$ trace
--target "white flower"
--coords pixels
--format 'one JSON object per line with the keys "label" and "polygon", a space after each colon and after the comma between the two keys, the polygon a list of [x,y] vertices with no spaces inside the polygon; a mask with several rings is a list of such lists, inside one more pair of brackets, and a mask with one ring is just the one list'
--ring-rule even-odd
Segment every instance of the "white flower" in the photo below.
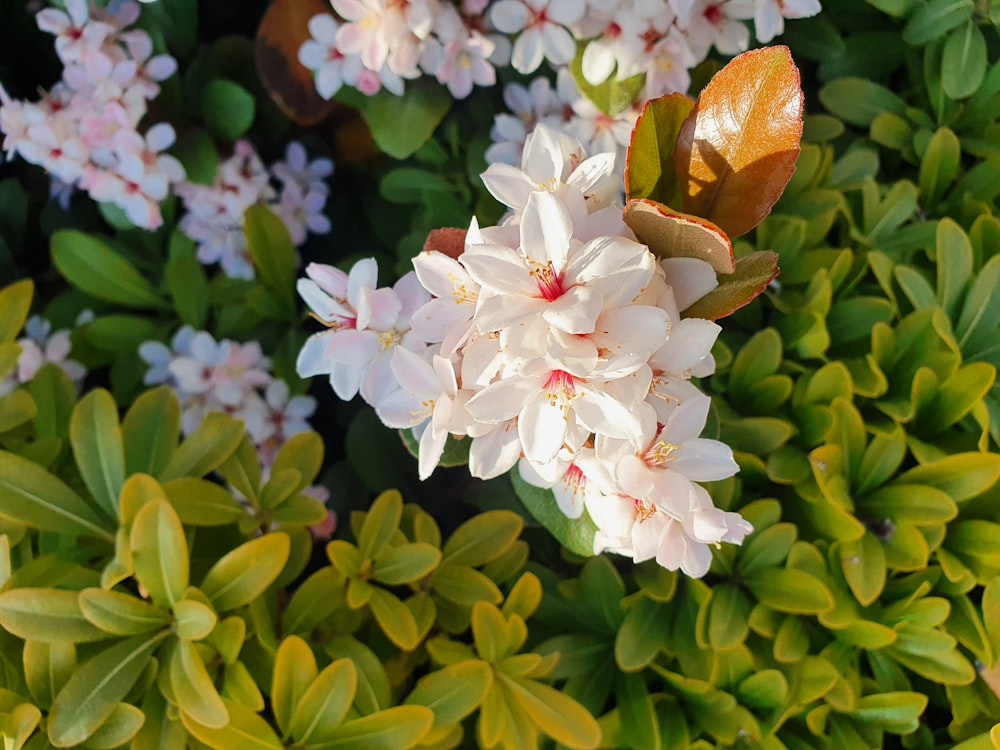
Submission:
{"label": "white flower", "polygon": [[770,42],[774,37],[783,33],[785,18],[793,19],[809,17],[818,14],[821,9],[820,0],[731,0],[728,6],[728,15],[733,18],[754,20],[757,39],[763,44]]}
{"label": "white flower", "polygon": [[537,69],[545,58],[554,65],[567,65],[575,56],[575,42],[567,27],[579,21],[584,15],[586,8],[585,0],[500,0],[491,7],[490,18],[497,29],[507,34],[520,33],[513,46],[511,63],[515,69],[524,74],[530,73]]}

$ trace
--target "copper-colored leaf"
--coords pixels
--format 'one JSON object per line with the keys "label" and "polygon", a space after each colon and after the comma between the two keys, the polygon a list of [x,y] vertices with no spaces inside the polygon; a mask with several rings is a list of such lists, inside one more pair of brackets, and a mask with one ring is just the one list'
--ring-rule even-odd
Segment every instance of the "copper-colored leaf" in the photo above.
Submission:
{"label": "copper-colored leaf", "polygon": [[659,97],[647,102],[633,129],[628,150],[624,177],[627,198],[649,198],[668,205],[679,205],[680,187],[673,163],[673,153],[680,129],[694,106],[694,101],[685,95],[674,93]]}
{"label": "copper-colored leaf", "polygon": [[303,126],[314,125],[326,118],[336,106],[336,102],[323,100],[316,90],[312,73],[298,61],[298,51],[302,44],[309,39],[308,22],[312,16],[330,12],[329,5],[322,0],[274,0],[266,12],[258,29],[255,47],[255,62],[261,81],[273,100],[286,116]]}
{"label": "copper-colored leaf", "polygon": [[713,77],[701,94],[681,129],[674,152],[674,161],[683,194],[684,211],[712,220],[732,238],[748,232],[766,216],[783,191],[794,171],[802,132],[803,95],[799,75],[787,47],[777,46],[747,52],[735,58]]}
{"label": "copper-colored leaf", "polygon": [[730,274],[736,269],[731,243],[724,232],[708,220],[678,212],[656,201],[644,200],[629,200],[624,211],[624,221],[632,230],[640,242],[647,245],[654,254],[661,258],[684,257],[698,258],[711,264],[717,273]]}
{"label": "copper-colored leaf", "polygon": [[729,276],[720,278],[720,283],[717,288],[693,304],[682,313],[684,318],[700,318],[715,320],[729,315],[748,304],[763,292],[778,275],[778,255],[771,251],[759,251],[737,259],[735,272]]}
{"label": "copper-colored leaf", "polygon": [[423,251],[438,251],[454,259],[458,258],[464,251],[467,230],[459,228],[448,227],[430,230],[423,247]]}

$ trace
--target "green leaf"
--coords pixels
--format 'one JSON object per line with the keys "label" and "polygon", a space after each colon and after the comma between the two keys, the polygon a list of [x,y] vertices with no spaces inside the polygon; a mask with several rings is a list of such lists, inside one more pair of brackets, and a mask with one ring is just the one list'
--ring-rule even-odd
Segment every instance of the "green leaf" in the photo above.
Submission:
{"label": "green leaf", "polygon": [[558,742],[575,750],[585,750],[598,747],[601,739],[601,731],[595,719],[577,702],[553,688],[533,680],[509,677],[497,672],[497,677],[515,700],[517,705],[540,730]]}
{"label": "green leaf", "polygon": [[117,408],[111,394],[103,389],[96,389],[82,398],[74,409],[70,424],[70,439],[75,459],[85,484],[98,504],[112,518],[117,517],[118,497],[125,478],[124,449]]}
{"label": "green leaf", "polygon": [[744,576],[747,587],[759,602],[777,611],[793,614],[815,614],[823,612],[834,606],[834,599],[824,584],[818,579],[799,569],[766,568]]}
{"label": "green leaf", "polygon": [[919,727],[919,718],[927,706],[928,696],[913,692],[885,692],[864,696],[858,701],[857,706],[850,714],[856,721],[875,726],[894,734],[910,734]]}
{"label": "green leaf", "polygon": [[[934,207],[944,197],[959,173],[961,152],[959,140],[952,130],[941,127],[931,138],[921,160],[919,178],[921,204],[928,208]],[[941,229],[939,224],[938,237],[940,238]]]}
{"label": "green leaf", "polygon": [[108,524],[68,486],[37,464],[14,454],[0,451],[0,507],[2,515],[43,531],[88,536],[96,536],[110,542],[115,538],[107,529]]}
{"label": "green leaf", "polygon": [[183,640],[178,640],[174,642],[168,667],[170,683],[180,711],[202,726],[212,729],[221,729],[229,723],[230,718],[226,706],[211,680],[201,655],[193,643]]}
{"label": "green leaf", "polygon": [[643,669],[650,664],[667,644],[668,632],[663,627],[664,608],[658,603],[643,596],[635,602],[627,611],[615,636],[614,647],[614,658],[619,668],[624,672],[635,672]]}
{"label": "green leaf", "polygon": [[841,566],[846,582],[857,600],[863,606],[868,606],[875,602],[881,594],[886,582],[887,572],[885,553],[880,542],[868,531],[859,540],[838,542]]}
{"label": "green leaf", "polygon": [[[196,259],[188,257],[172,257],[167,264],[165,273],[168,287],[177,313],[183,323],[200,330],[204,328],[208,315],[210,299],[210,291],[208,281],[203,266]],[[248,210],[254,211],[254,207]]]}
{"label": "green leaf", "polygon": [[971,20],[974,9],[973,0],[928,0],[927,2],[916,4],[917,11],[908,19],[902,33],[902,38],[909,45],[921,45],[941,37],[949,31]]}
{"label": "green leaf", "polygon": [[679,206],[681,201],[680,186],[673,164],[673,154],[681,126],[692,110],[695,101],[682,94],[668,94],[647,102],[634,127],[630,141],[625,172],[626,195],[628,200],[646,198],[670,206]]}
{"label": "green leaf", "polygon": [[571,519],[564,515],[559,509],[551,490],[542,489],[529,484],[522,479],[518,471],[512,471],[509,475],[515,493],[530,513],[567,549],[579,555],[590,556],[594,554],[593,543],[597,528],[585,510],[579,518]]}
{"label": "green leaf", "polygon": [[307,633],[332,614],[344,601],[344,580],[336,569],[331,566],[321,568],[307,578],[294,592],[284,612],[282,620],[282,630],[286,633]]}
{"label": "green leaf", "polygon": [[29,314],[34,291],[33,280],[22,280],[0,289],[0,343],[8,343],[16,340],[24,325]]}
{"label": "green leaf", "polygon": [[253,123],[256,112],[255,98],[245,89],[239,85],[223,78],[216,78],[208,81],[202,92],[201,105],[202,115],[208,128],[221,140],[236,141],[244,135]]}
{"label": "green leaf", "polygon": [[388,638],[399,648],[405,651],[412,651],[418,646],[420,640],[417,625],[412,613],[397,597],[383,589],[373,586],[368,604],[377,623]]}
{"label": "green leaf", "polygon": [[423,543],[408,543],[387,549],[376,558],[372,573],[373,579],[387,586],[406,584],[417,581],[432,573],[441,560],[441,551],[432,545]]}
{"label": "green leaf", "polygon": [[215,563],[206,575],[200,588],[218,612],[228,611],[248,604],[263,594],[282,572],[290,552],[290,537],[284,532],[272,532],[243,544],[225,555]]}
{"label": "green leaf", "polygon": [[26,588],[12,589],[0,594],[0,624],[4,629],[22,639],[39,641],[48,643],[57,642],[81,643],[106,639],[112,635],[92,624],[85,616],[81,609],[76,592],[50,588]]}
{"label": "green leaf", "polygon": [[288,438],[277,454],[272,465],[271,474],[275,475],[286,469],[294,469],[299,472],[300,480],[295,492],[299,493],[314,482],[322,467],[324,454],[324,446],[322,438],[315,432],[307,431]]}
{"label": "green leaf", "polygon": [[96,348],[116,355],[133,355],[142,343],[153,338],[157,335],[155,323],[151,320],[127,315],[104,315],[83,325],[78,329],[86,341]]}
{"label": "green leaf", "polygon": [[185,477],[168,482],[163,485],[163,491],[183,524],[194,526],[218,526],[238,523],[246,514],[244,507],[228,492],[218,485],[206,480],[189,477]]}
{"label": "green leaf", "polygon": [[130,543],[136,579],[142,584],[155,604],[166,607],[171,607],[182,598],[189,582],[189,560],[188,547],[181,522],[176,513],[166,500],[155,497],[144,504],[134,518],[130,536]]}
{"label": "green leaf", "polygon": [[89,750],[113,750],[126,744],[139,732],[145,720],[145,716],[141,709],[127,703],[117,703],[110,715],[91,737],[87,741],[85,747]]}
{"label": "green leaf", "polygon": [[971,20],[950,32],[944,46],[942,61],[942,87],[949,97],[956,100],[967,98],[976,92],[982,84],[987,69],[988,61],[986,40],[977,23]]}
{"label": "green leaf", "polygon": [[272,709],[278,726],[285,735],[289,736],[292,718],[302,697],[318,675],[318,670],[314,654],[306,642],[298,636],[288,636],[282,642],[276,653],[272,680],[271,699]]}
{"label": "green leaf", "polygon": [[47,729],[50,741],[58,747],[68,747],[81,743],[93,734],[112,714],[117,706],[126,696],[145,669],[155,649],[168,636],[167,632],[150,635],[140,635],[120,642],[100,652],[79,667],[56,696],[48,718]]}
{"label": "green leaf", "polygon": [[684,311],[684,318],[700,318],[714,320],[727,316],[747,305],[763,292],[778,275],[778,255],[770,251],[758,251],[737,259],[734,274],[720,277],[719,286],[696,302]]}
{"label": "green leaf", "polygon": [[940,460],[913,468],[898,477],[896,484],[925,484],[947,493],[954,501],[959,503],[977,496],[994,485],[1000,476],[1000,455],[970,452],[954,454]]}
{"label": "green leaf", "polygon": [[[407,82],[406,96],[397,96],[386,90],[381,91],[367,100],[362,110],[363,116],[380,151],[395,159],[402,160],[412,155],[431,138],[436,128],[451,107],[452,98],[442,86],[425,79]],[[400,127],[400,123],[405,123],[406,127]]]}
{"label": "green leaf", "polygon": [[186,641],[198,641],[208,637],[218,622],[218,617],[207,605],[195,599],[183,599],[174,606],[174,615],[177,637]]}
{"label": "green leaf", "polygon": [[84,617],[101,630],[113,635],[126,636],[148,633],[163,627],[172,621],[169,612],[148,602],[130,595],[114,591],[109,591],[99,588],[89,588],[79,592],[78,603]]}
{"label": "green leaf", "polygon": [[430,729],[434,720],[434,714],[428,709],[421,706],[396,706],[371,715],[345,722],[331,732],[328,738],[322,742],[310,744],[309,750],[407,750],[417,745]]}
{"label": "green leaf", "polygon": [[124,258],[113,250],[102,240],[75,230],[58,230],[51,238],[51,254],[53,262],[62,275],[75,287],[97,299],[133,308],[165,310],[170,308],[155,291],[148,281]]}
{"label": "green leaf", "polygon": [[50,707],[55,696],[76,669],[77,663],[77,650],[75,644],[64,642],[46,642],[29,639],[25,641],[23,653],[23,663],[25,682],[34,701],[39,707],[46,709]]}
{"label": "green leaf", "polygon": [[189,435],[173,453],[166,466],[158,477],[163,482],[186,476],[202,477],[215,469],[234,453],[245,432],[244,424],[239,420],[221,413],[209,413],[195,431]]}
{"label": "green leaf", "polygon": [[714,587],[709,612],[708,628],[709,642],[714,650],[723,651],[739,646],[747,637],[749,633],[748,621],[751,605],[746,596],[738,587],[732,584],[721,584]]}
{"label": "green leaf", "polygon": [[328,665],[311,683],[299,699],[289,725],[288,733],[300,744],[308,746],[323,742],[333,736],[352,706],[357,686],[357,671],[352,661],[347,658],[341,658]]}
{"label": "green leaf", "polygon": [[372,504],[368,511],[363,524],[358,534],[358,546],[362,560],[374,559],[379,556],[399,527],[403,509],[402,497],[398,491],[389,490],[382,493]]}
{"label": "green leaf", "polygon": [[295,283],[297,260],[295,250],[285,226],[281,219],[267,206],[259,204],[248,209],[244,216],[244,231],[251,258],[262,282],[274,293],[284,309],[290,314],[294,313]]}
{"label": "green leaf", "polygon": [[126,474],[144,473],[154,476],[160,475],[176,449],[180,433],[181,411],[179,403],[172,390],[164,386],[146,391],[136,398],[127,412],[122,423],[122,437],[125,448]]}
{"label": "green leaf", "polygon": [[181,714],[184,726],[196,739],[215,750],[284,750],[284,745],[266,720],[248,707],[238,702],[223,698],[222,702],[229,717],[229,723],[220,728],[210,728],[199,724],[185,712]]}
{"label": "green leaf", "polygon": [[35,418],[38,412],[34,400],[28,391],[21,389],[16,389],[0,398],[0,433],[7,432],[25,424]]}
{"label": "green leaf", "polygon": [[885,87],[866,79],[847,77],[834,80],[821,88],[818,95],[821,102],[826,109],[848,123],[866,128],[870,126],[877,115],[886,111],[903,117],[907,105],[898,96]]}
{"label": "green leaf", "polygon": [[945,523],[955,518],[958,513],[957,506],[950,496],[942,490],[926,485],[910,484],[899,482],[894,483],[880,488],[859,502],[865,514],[877,519],[889,519],[897,523],[931,524]]}
{"label": "green leaf", "polygon": [[460,723],[478,707],[493,683],[493,670],[486,663],[479,660],[469,660],[446,666],[434,671],[420,679],[405,700],[405,705],[420,705],[431,709],[434,713],[434,728]]}
{"label": "green leaf", "polygon": [[239,445],[232,455],[217,468],[218,473],[247,499],[256,504],[259,500],[261,477],[261,471],[260,460],[255,446],[249,435],[244,434]]}
{"label": "green leaf", "polygon": [[442,550],[443,556],[440,563],[462,566],[477,567],[485,564],[498,557],[511,548],[523,529],[523,521],[519,515],[511,511],[501,510],[494,510],[480,513],[460,525],[449,537]]}
{"label": "green leaf", "polygon": [[946,218],[939,221],[936,237],[938,273],[937,296],[943,308],[950,314],[956,311],[961,293],[972,276],[973,257],[971,244],[965,232],[951,219]]}
{"label": "green leaf", "polygon": [[464,607],[472,607],[477,601],[486,601],[498,605],[503,599],[503,595],[492,580],[480,572],[467,566],[448,563],[440,566],[433,574],[430,585],[435,594]]}
{"label": "green leaf", "polygon": [[366,715],[387,707],[392,703],[389,680],[381,659],[368,647],[356,639],[350,636],[333,638],[323,646],[330,659],[350,658],[354,663],[358,673],[358,686],[355,703],[359,711]]}

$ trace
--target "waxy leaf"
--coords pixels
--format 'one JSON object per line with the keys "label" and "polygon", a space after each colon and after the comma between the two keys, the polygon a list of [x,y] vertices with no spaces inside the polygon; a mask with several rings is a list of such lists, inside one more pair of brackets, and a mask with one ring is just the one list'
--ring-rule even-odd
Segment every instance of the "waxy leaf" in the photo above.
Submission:
{"label": "waxy leaf", "polygon": [[145,718],[142,710],[128,703],[118,703],[113,709],[110,715],[91,737],[86,741],[86,749],[91,750],[113,750],[124,745],[136,735],[143,725]]}
{"label": "waxy leaf", "polygon": [[154,498],[146,503],[137,513],[133,522],[130,539],[135,576],[155,603],[170,608],[182,598],[189,582],[189,558],[188,547],[181,522],[176,513],[167,501],[161,498]]}
{"label": "waxy leaf", "polygon": [[49,643],[54,642],[80,643],[106,639],[112,635],[90,622],[81,609],[76,592],[49,588],[16,588],[0,594],[0,626],[17,637]]}
{"label": "waxy leaf", "polygon": [[257,205],[248,209],[244,217],[244,233],[249,252],[260,279],[270,290],[286,311],[294,312],[295,284],[297,261],[295,250],[283,221],[272,211],[264,205]]}
{"label": "waxy leaf", "polygon": [[222,701],[229,718],[229,723],[220,728],[210,728],[197,723],[190,715],[182,712],[181,716],[185,728],[199,741],[216,750],[283,750],[284,746],[267,721],[252,709],[238,702],[223,697]]}
{"label": "waxy leaf", "polygon": [[229,715],[225,704],[215,688],[200,654],[195,645],[188,641],[178,639],[173,646],[168,667],[170,682],[182,713],[189,716],[200,725],[214,729],[220,729],[229,723]]}
{"label": "waxy leaf", "polygon": [[709,219],[732,238],[747,233],[767,215],[791,178],[800,149],[803,98],[798,71],[787,47],[775,46],[747,52],[735,58],[717,73],[702,92],[681,128],[673,155],[676,171],[681,184],[685,212]]}
{"label": "waxy leaf", "polygon": [[46,709],[50,707],[55,696],[67,681],[75,670],[77,665],[77,650],[75,644],[63,642],[54,642],[48,643],[36,640],[27,640],[24,645],[23,660],[25,680],[34,702],[40,707]]}
{"label": "waxy leaf", "polygon": [[515,492],[528,511],[565,547],[576,554],[587,556],[594,555],[593,542],[597,527],[586,511],[578,519],[570,519],[559,509],[551,490],[542,489],[529,484],[521,478],[519,472],[511,472],[509,476]]}
{"label": "waxy leaf", "polygon": [[770,251],[758,251],[737,259],[734,273],[728,276],[722,276],[718,287],[700,299],[684,311],[683,317],[716,320],[729,315],[748,304],[761,294],[778,275],[778,255]]}
{"label": "waxy leaf", "polygon": [[5,287],[0,292],[0,343],[9,343],[15,341],[24,325],[29,313],[34,290],[34,286],[32,280],[23,280]]}
{"label": "waxy leaf", "polygon": [[676,142],[682,126],[694,106],[694,100],[682,94],[674,93],[652,99],[646,103],[634,127],[629,144],[624,178],[627,199],[647,198],[667,205],[678,205],[680,201],[680,185],[674,166],[673,158]]}
{"label": "waxy leaf", "polygon": [[107,523],[67,485],[39,465],[12,453],[0,451],[0,517],[5,517],[44,531],[99,537],[113,542],[113,534],[106,529]]}
{"label": "waxy leaf", "polygon": [[507,551],[514,543],[520,534],[524,524],[522,518],[512,511],[496,510],[478,514],[461,525],[449,537],[442,550],[443,556],[441,562],[456,565],[475,567],[485,564]]}
{"label": "waxy leaf", "polygon": [[89,588],[80,592],[78,598],[79,606],[85,618],[102,630],[110,634],[125,636],[151,632],[167,625],[172,619],[167,611],[139,598],[115,591],[109,591],[99,588]]}
{"label": "waxy leaf", "polygon": [[143,672],[153,652],[168,633],[136,636],[120,642],[96,655],[77,669],[56,697],[49,715],[47,728],[50,742],[57,747],[70,747],[86,740],[111,716],[119,702],[123,700]]}
{"label": "waxy leaf", "polygon": [[434,720],[434,714],[428,709],[421,706],[397,706],[357,719],[345,722],[332,731],[324,741],[309,745],[311,750],[407,750],[417,745],[430,729]]}
{"label": "waxy leaf", "polygon": [[172,454],[169,461],[158,478],[164,482],[185,476],[202,477],[215,469],[235,452],[245,432],[245,428],[242,421],[221,413],[209,413],[197,429],[187,437]]}
{"label": "waxy leaf", "polygon": [[137,397],[125,415],[122,424],[122,434],[125,453],[127,474],[144,473],[157,477],[165,468],[176,448],[180,433],[181,411],[179,403],[172,390],[164,386],[147,391]]}
{"label": "waxy leaf", "polygon": [[602,732],[596,721],[585,708],[571,698],[551,687],[530,679],[508,677],[500,672],[496,674],[517,705],[543,732],[562,744],[575,750],[586,750],[599,747]]}
{"label": "waxy leaf", "polygon": [[155,291],[149,282],[137,271],[135,267],[100,239],[75,230],[60,230],[51,237],[51,253],[53,262],[61,273],[73,286],[98,299],[125,306],[146,309],[165,309],[169,306]]}
{"label": "waxy leaf", "polygon": [[118,497],[125,479],[125,463],[123,443],[117,408],[111,394],[103,389],[97,389],[83,397],[74,409],[70,424],[70,439],[74,456],[84,482],[98,504],[111,517],[117,517]]}
{"label": "waxy leaf", "polygon": [[338,726],[342,723],[352,705],[357,687],[357,670],[353,662],[348,658],[341,658],[324,668],[307,688],[296,703],[296,707],[290,722],[288,732],[302,745],[321,743],[330,737]]}
{"label": "waxy leaf", "polygon": [[308,28],[308,19],[320,14],[329,13],[329,6],[321,0],[276,0],[269,5],[258,28],[254,53],[257,71],[262,84],[282,112],[300,125],[311,126],[326,118],[336,105],[334,101],[324,101],[317,92],[312,71],[299,63],[298,52],[303,43],[311,38]]}
{"label": "waxy leaf", "polygon": [[219,559],[206,575],[201,588],[217,612],[235,609],[251,602],[262,594],[280,575],[288,559],[290,551],[290,537],[284,532],[273,532],[243,544]]}
{"label": "waxy leaf", "polygon": [[483,661],[474,659],[446,666],[427,675],[420,680],[406,699],[406,703],[425,706],[434,711],[435,719],[434,726],[439,727],[460,722],[480,704],[493,682],[493,670]]}
{"label": "waxy leaf", "polygon": [[708,220],[675,211],[667,206],[652,200],[630,200],[624,209],[624,221],[633,231],[640,242],[647,245],[651,251],[660,258],[690,257],[699,259],[709,263],[718,274],[732,274],[736,269],[731,242],[724,232]]}
{"label": "waxy leaf", "polygon": [[302,638],[293,635],[285,638],[278,649],[275,658],[272,681],[271,697],[272,709],[279,728],[287,735],[290,731],[291,720],[301,699],[318,674],[318,670],[314,654],[308,645]]}

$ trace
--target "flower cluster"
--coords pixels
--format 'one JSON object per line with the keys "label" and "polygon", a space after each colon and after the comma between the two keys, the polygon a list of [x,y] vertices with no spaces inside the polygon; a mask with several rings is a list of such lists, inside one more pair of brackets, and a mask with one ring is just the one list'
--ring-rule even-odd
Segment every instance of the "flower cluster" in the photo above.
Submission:
{"label": "flower cluster", "polygon": [[544,60],[557,71],[575,59],[578,44],[583,43],[582,72],[587,81],[596,86],[614,75],[620,80],[639,75],[645,76],[645,100],[672,91],[686,91],[690,83],[689,70],[706,58],[713,45],[721,54],[732,55],[748,49],[750,32],[743,20],[753,18],[758,39],[764,44],[783,31],[784,19],[810,16],[820,12],[819,0],[497,0],[466,0],[456,5],[435,0],[395,3],[388,0],[330,0],[337,17],[324,13],[309,20],[310,39],[300,48],[299,61],[314,72],[318,93],[329,99],[345,84],[370,95],[384,88],[400,96],[406,80],[425,74],[436,77],[457,98],[466,98],[474,85],[489,86],[496,82],[495,66],[510,65],[524,75],[538,70]]}
{"label": "flower cluster", "polygon": [[487,150],[485,156],[488,164],[501,163],[516,165],[520,163],[526,137],[537,125],[542,124],[563,132],[580,141],[588,153],[612,152],[616,155],[616,177],[622,177],[631,134],[641,110],[640,106],[632,106],[612,118],[604,114],[587,98],[580,93],[572,75],[566,67],[558,71],[554,88],[547,76],[538,76],[527,85],[512,82],[504,88],[503,99],[511,113],[497,113],[490,134],[493,143]]}
{"label": "flower cluster", "polygon": [[253,279],[254,273],[243,231],[243,219],[247,209],[256,204],[266,205],[283,220],[294,245],[301,245],[309,233],[324,234],[330,231],[331,224],[323,211],[330,190],[325,180],[334,172],[334,164],[328,159],[309,160],[305,149],[298,141],[288,144],[284,160],[266,168],[250,142],[243,140],[236,143],[233,155],[219,164],[212,186],[183,181],[175,190],[187,210],[180,222],[180,229],[198,244],[196,256],[204,265],[218,263],[226,275],[234,278]]}
{"label": "flower cluster", "polygon": [[488,31],[484,12],[488,0],[466,0],[458,5],[434,0],[398,3],[387,0],[330,0],[340,20],[327,13],[310,18],[308,26],[312,38],[299,49],[299,62],[314,72],[317,90],[323,98],[329,99],[345,84],[370,96],[383,88],[402,96],[405,81],[425,74],[436,77],[458,99],[467,97],[475,86],[492,86],[496,80],[495,65],[504,65],[509,56],[509,44],[503,36]]}
{"label": "flower cluster", "polygon": [[175,334],[169,346],[157,341],[147,341],[139,347],[139,356],[149,365],[143,379],[146,385],[167,385],[177,394],[182,406],[182,429],[185,435],[194,432],[209,412],[222,412],[243,420],[250,436],[258,448],[263,464],[269,466],[286,439],[310,429],[308,421],[316,409],[315,399],[309,396],[291,396],[288,384],[271,376],[269,359],[263,356],[260,345],[255,342],[243,344],[229,340],[217,341],[208,333],[185,326]]}
{"label": "flower cluster", "polygon": [[55,48],[64,66],[62,79],[37,102],[14,100],[0,87],[0,129],[5,135],[3,147],[8,154],[18,153],[28,162],[41,166],[61,183],[87,190],[94,199],[119,206],[134,225],[153,230],[162,223],[159,204],[168,195],[171,185],[184,179],[184,170],[177,160],[163,152],[174,143],[175,131],[166,123],[155,124],[142,134],[137,130],[147,111],[147,102],[159,95],[159,83],[173,75],[178,64],[169,55],[153,55],[153,44],[147,32],[127,29],[139,18],[139,6],[132,2],[117,3],[113,14],[84,0],[65,0],[65,11],[48,7],[37,14],[38,27],[55,36]]}
{"label": "flower cluster", "polygon": [[[40,369],[47,364],[53,364],[59,367],[78,388],[87,374],[87,370],[81,363],[69,358],[72,347],[70,330],[64,329],[53,332],[51,323],[37,315],[32,317],[25,323],[24,336],[17,341],[21,348],[16,368],[5,378],[0,381],[0,397],[5,396],[19,386],[32,380]],[[93,316],[87,311],[78,318],[77,324],[82,324]]]}
{"label": "flower cluster", "polygon": [[479,228],[474,220],[457,259],[430,249],[414,259],[415,270],[391,289],[377,288],[374,261],[361,261],[347,274],[329,267],[311,266],[298,290],[328,330],[309,339],[298,362],[300,375],[328,374],[339,397],[349,398],[359,391],[388,427],[412,429],[419,440],[419,475],[425,479],[437,464],[450,434],[470,440],[469,469],[477,477],[494,478],[517,466],[526,482],[552,489],[560,509],[573,519],[587,512],[598,528],[593,551],[609,550],[699,576],[709,569],[711,544],[741,541],[752,527],[737,514],[716,509],[700,482],[724,479],[738,471],[730,449],[718,441],[700,438],[711,404],[689,379],[713,372],[712,346],[720,330],[712,321],[680,317],[680,313],[718,284],[709,264],[688,258],[658,261],[623,223],[612,153],[587,156],[581,143],[543,125],[529,135],[520,168],[495,163],[482,176],[488,190],[511,211],[499,227]]}

